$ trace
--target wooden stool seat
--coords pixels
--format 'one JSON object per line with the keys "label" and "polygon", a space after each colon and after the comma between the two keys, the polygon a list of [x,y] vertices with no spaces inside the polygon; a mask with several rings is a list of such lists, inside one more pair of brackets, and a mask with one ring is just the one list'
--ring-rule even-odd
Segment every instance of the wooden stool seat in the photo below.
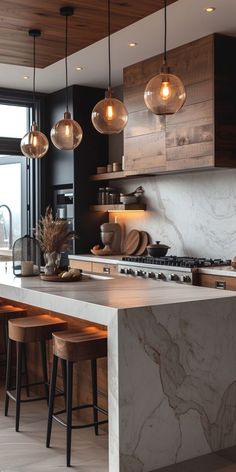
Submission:
{"label": "wooden stool seat", "polygon": [[70,330],[61,332],[53,333],[53,352],[58,358],[63,359],[67,361],[73,362],[77,362],[81,360],[90,360],[107,356],[107,331],[94,327],[87,327],[78,331]]}
{"label": "wooden stool seat", "polygon": [[[109,413],[98,405],[97,376],[97,358],[107,357],[107,332],[94,326],[83,328],[79,331],[71,330],[64,332],[53,333],[53,362],[50,387],[48,421],[46,446],[50,448],[52,425],[53,419],[61,425],[65,426],[67,431],[67,444],[66,448],[67,466],[70,466],[71,458],[71,438],[72,430],[81,428],[94,427],[96,436],[98,433],[98,426],[108,423],[107,419],[102,420],[98,417],[98,413],[107,416]],[[72,406],[73,394],[73,369],[74,363],[85,360],[90,360],[91,366],[92,394],[92,402],[76,406]],[[56,386],[58,358],[66,363],[66,409],[54,412],[54,405]],[[81,425],[76,425],[72,424],[72,411],[86,408],[93,408],[93,422]],[[66,412],[66,422],[59,416]]]}
{"label": "wooden stool seat", "polygon": [[[16,416],[15,427],[16,431],[19,431],[20,414],[20,407],[22,402],[27,402],[45,399],[48,401],[49,395],[49,391],[47,367],[46,341],[52,338],[52,333],[58,330],[67,329],[67,322],[49,314],[41,314],[36,316],[16,318],[9,320],[8,325],[9,331],[7,357],[6,386],[5,399],[5,416],[8,416],[9,398],[16,402]],[[34,343],[39,342],[41,350],[42,370],[43,380],[41,381],[29,384],[27,375],[26,383],[24,386],[27,390],[27,399],[21,399],[22,379],[22,362],[24,353],[27,343]],[[12,387],[11,384],[11,371],[12,345],[15,341],[16,347],[16,385]],[[45,396],[31,398],[29,392],[29,387],[36,386],[39,385],[44,385],[45,391]],[[11,394],[13,390],[16,390],[16,395]],[[65,382],[65,374],[64,376],[64,384]]]}
{"label": "wooden stool seat", "polygon": [[37,316],[18,318],[10,320],[8,325],[9,331],[9,338],[14,341],[17,342],[25,343],[41,341],[51,339],[53,331],[57,331],[62,330],[67,328],[67,322],[55,317],[48,314],[42,314]]}
{"label": "wooden stool seat", "polygon": [[8,319],[26,316],[27,312],[27,310],[22,308],[10,305],[4,304],[0,304],[0,322],[2,322],[6,321],[6,317]]}

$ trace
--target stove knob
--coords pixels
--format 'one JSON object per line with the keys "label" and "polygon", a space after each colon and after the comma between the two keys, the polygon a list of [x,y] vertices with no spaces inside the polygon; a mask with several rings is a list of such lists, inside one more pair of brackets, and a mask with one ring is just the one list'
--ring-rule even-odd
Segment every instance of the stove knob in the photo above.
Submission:
{"label": "stove knob", "polygon": [[126,269],[122,268],[121,267],[120,272],[121,274],[125,274],[126,273]]}
{"label": "stove knob", "polygon": [[135,274],[134,273],[134,271],[130,268],[129,267],[126,271],[126,274],[131,275]]}
{"label": "stove knob", "polygon": [[142,277],[144,274],[145,273],[141,270],[136,270],[135,273],[135,275]]}
{"label": "stove knob", "polygon": [[160,272],[160,273],[157,274],[157,279],[164,280],[165,279],[165,275],[164,274]]}
{"label": "stove knob", "polygon": [[148,272],[148,278],[155,278],[156,277],[154,272]]}
{"label": "stove knob", "polygon": [[191,277],[187,275],[183,275],[181,278],[182,282],[187,283],[191,283]]}
{"label": "stove knob", "polygon": [[169,275],[169,280],[172,281],[177,281],[179,278],[177,274],[173,273]]}

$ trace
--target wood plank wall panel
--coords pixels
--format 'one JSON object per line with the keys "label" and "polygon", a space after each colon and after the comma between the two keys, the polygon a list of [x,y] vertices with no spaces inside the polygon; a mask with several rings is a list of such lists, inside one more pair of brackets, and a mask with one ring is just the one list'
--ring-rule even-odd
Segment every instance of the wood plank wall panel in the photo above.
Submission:
{"label": "wood plank wall panel", "polygon": [[[28,38],[28,30],[34,28],[41,29],[42,36],[37,43],[37,67],[45,67],[63,58],[64,54],[64,26],[65,20],[58,14],[61,6],[73,6],[75,10],[74,16],[69,19],[69,36],[68,53],[72,54],[98,41],[107,36],[107,0],[66,0],[62,2],[58,0],[1,0],[0,18],[1,22],[0,39],[0,62],[2,63],[32,66],[32,38]],[[163,0],[145,0],[145,2],[138,2],[134,0],[128,0],[124,2],[117,0],[111,0],[111,26],[113,33],[163,8]],[[178,0],[168,0],[168,6]]]}
{"label": "wood plank wall panel", "polygon": [[129,67],[124,70],[124,100],[129,113],[129,120],[124,132],[125,170],[149,169],[153,171],[171,171],[201,167],[209,167],[214,166],[214,138],[213,93],[214,89],[213,80],[213,46],[214,36],[212,35],[174,49],[168,53],[169,63],[174,73],[180,76],[186,86],[187,98],[185,105],[177,114],[165,117],[157,117],[147,110],[145,106],[143,96],[146,84],[153,76],[159,72],[162,61],[162,55],[151,58]]}

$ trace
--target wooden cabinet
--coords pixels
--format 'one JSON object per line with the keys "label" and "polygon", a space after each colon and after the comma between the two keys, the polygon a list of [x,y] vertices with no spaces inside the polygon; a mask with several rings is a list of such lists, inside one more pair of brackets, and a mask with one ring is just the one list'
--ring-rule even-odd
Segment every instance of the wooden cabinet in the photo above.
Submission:
{"label": "wooden cabinet", "polygon": [[124,132],[124,171],[132,171],[160,173],[164,172],[221,167],[236,167],[236,134],[233,130],[236,125],[236,90],[235,86],[236,76],[236,66],[232,59],[236,44],[235,38],[214,34],[174,49],[168,53],[168,61],[173,73],[179,76],[185,84],[187,96],[186,102],[182,109],[174,115],[164,117],[154,115],[146,108],[143,97],[146,84],[154,76],[159,73],[162,61],[162,55],[148,59],[124,69],[124,101],[129,113],[129,120]]}
{"label": "wooden cabinet", "polygon": [[88,261],[75,260],[71,259],[70,258],[69,263],[70,268],[75,269],[80,269],[84,271],[91,272],[92,272],[92,262]]}
{"label": "wooden cabinet", "polygon": [[224,276],[219,275],[219,276],[207,274],[198,274],[198,283],[199,285],[204,287],[215,288],[225,290],[236,290],[236,277]]}
{"label": "wooden cabinet", "polygon": [[117,266],[116,264],[112,264],[106,263],[107,264],[101,263],[97,263],[93,262],[92,265],[92,271],[98,273],[102,273],[108,275],[116,274],[117,272]]}
{"label": "wooden cabinet", "polygon": [[105,263],[99,262],[86,261],[70,259],[70,268],[79,269],[84,270],[82,271],[97,273],[102,273],[105,275],[109,275],[118,273],[116,264]]}

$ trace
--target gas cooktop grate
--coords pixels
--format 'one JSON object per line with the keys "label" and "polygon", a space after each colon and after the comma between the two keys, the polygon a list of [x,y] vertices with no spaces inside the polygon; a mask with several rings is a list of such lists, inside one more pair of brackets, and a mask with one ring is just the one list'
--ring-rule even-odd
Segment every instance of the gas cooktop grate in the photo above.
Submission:
{"label": "gas cooktop grate", "polygon": [[176,267],[195,268],[193,267],[197,267],[224,266],[231,265],[231,260],[214,259],[200,258],[189,257],[167,256],[156,258],[158,257],[142,256],[125,256],[121,258],[123,261],[127,261],[135,263],[145,264],[162,265]]}

